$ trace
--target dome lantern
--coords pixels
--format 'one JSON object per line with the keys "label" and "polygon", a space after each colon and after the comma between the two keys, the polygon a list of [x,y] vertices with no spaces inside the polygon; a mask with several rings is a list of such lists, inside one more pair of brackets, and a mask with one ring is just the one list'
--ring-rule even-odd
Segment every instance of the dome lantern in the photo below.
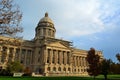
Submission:
{"label": "dome lantern", "polygon": [[46,17],[48,17],[48,13],[46,11],[45,16]]}

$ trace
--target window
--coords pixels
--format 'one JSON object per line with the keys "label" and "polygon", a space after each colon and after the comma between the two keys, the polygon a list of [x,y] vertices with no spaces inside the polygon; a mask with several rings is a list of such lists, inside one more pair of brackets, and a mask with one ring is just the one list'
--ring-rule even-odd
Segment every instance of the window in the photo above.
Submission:
{"label": "window", "polygon": [[66,68],[64,67],[63,71],[66,71]]}
{"label": "window", "polygon": [[68,68],[68,72],[69,71],[72,69]]}
{"label": "window", "polygon": [[58,71],[61,71],[61,67],[60,68],[59,66]]}
{"label": "window", "polygon": [[46,30],[47,29],[43,28],[43,35],[46,35]]}
{"label": "window", "polygon": [[49,72],[51,68],[49,67],[47,69]]}
{"label": "window", "polygon": [[49,61],[50,57],[50,49],[48,49],[48,54],[47,59],[47,63],[50,63],[50,59]]}
{"label": "window", "polygon": [[53,71],[56,71],[56,67],[53,67]]}
{"label": "window", "polygon": [[51,35],[51,30],[49,28],[48,33],[49,38]]}

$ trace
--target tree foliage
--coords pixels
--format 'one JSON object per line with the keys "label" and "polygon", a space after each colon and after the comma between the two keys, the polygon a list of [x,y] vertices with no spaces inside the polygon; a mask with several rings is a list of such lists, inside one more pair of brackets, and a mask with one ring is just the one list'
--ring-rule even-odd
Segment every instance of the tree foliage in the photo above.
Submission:
{"label": "tree foliage", "polygon": [[20,22],[22,18],[22,14],[19,9],[18,5],[14,4],[13,1],[14,0],[0,0],[0,35],[14,36],[18,35],[16,34],[23,31],[23,29],[20,25]]}
{"label": "tree foliage", "polygon": [[107,76],[110,71],[110,67],[112,63],[112,60],[110,59],[106,60],[108,59],[103,59],[101,62],[101,74],[103,74],[105,78],[105,80],[107,80]]}
{"label": "tree foliage", "polygon": [[120,64],[116,63],[112,63],[110,67],[110,74],[120,74]]}
{"label": "tree foliage", "polygon": [[93,48],[91,48],[88,52],[87,56],[86,60],[87,59],[89,66],[88,72],[90,76],[94,76],[95,79],[95,76],[99,75],[100,71],[100,56],[95,53],[95,49]]}
{"label": "tree foliage", "polygon": [[7,68],[7,70],[11,72],[11,73],[18,72],[22,72],[24,69],[23,63],[22,65],[19,61],[16,61],[8,63]]}
{"label": "tree foliage", "polygon": [[120,53],[116,54],[116,57],[119,62],[120,62],[120,54],[118,54]]}

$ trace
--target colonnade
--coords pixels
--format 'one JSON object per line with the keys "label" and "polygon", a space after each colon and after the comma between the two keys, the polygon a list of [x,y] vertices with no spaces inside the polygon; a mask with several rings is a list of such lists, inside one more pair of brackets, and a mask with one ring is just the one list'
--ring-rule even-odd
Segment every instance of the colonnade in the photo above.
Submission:
{"label": "colonnade", "polygon": [[6,64],[7,62],[14,61],[15,57],[16,48],[12,48],[7,46],[8,47],[2,47],[1,45],[0,50],[0,63],[2,64]]}
{"label": "colonnade", "polygon": [[32,50],[28,49],[21,49],[16,47],[6,46],[0,46],[0,63],[1,65],[5,65],[6,63],[14,61],[14,60],[19,61],[25,65],[30,65],[33,59],[32,58],[32,52],[33,54]]}
{"label": "colonnade", "polygon": [[54,50],[55,49],[47,49],[46,54],[45,52],[46,56],[45,54],[46,59],[45,57],[45,63],[53,64],[51,63],[56,64],[70,64],[71,63],[70,60],[71,62],[70,56],[71,58],[70,51]]}
{"label": "colonnade", "polygon": [[55,36],[55,32],[54,29],[44,28],[40,27],[37,32],[38,37],[39,35],[49,37],[54,37]]}
{"label": "colonnade", "polygon": [[82,56],[73,56],[73,66],[82,66],[80,67],[85,66],[89,65],[88,64],[86,60],[86,57]]}

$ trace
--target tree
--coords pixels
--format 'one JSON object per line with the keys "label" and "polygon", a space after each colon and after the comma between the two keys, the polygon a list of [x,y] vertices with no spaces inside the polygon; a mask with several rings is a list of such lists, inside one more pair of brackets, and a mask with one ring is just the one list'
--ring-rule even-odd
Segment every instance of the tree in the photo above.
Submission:
{"label": "tree", "polygon": [[109,74],[120,74],[120,64],[113,62],[110,64],[110,69]]}
{"label": "tree", "polygon": [[116,57],[119,62],[120,62],[120,54],[118,54],[120,53],[116,54]]}
{"label": "tree", "polygon": [[106,60],[108,59],[103,59],[101,62],[101,72],[104,76],[105,80],[107,80],[107,76],[110,71],[110,67],[112,63],[112,60],[110,59]]}
{"label": "tree", "polygon": [[20,22],[22,18],[22,14],[19,9],[18,5],[13,4],[13,0],[0,0],[0,35],[10,36],[14,37],[13,36],[15,37],[17,34],[18,33],[22,32],[23,30],[24,29],[20,26]]}
{"label": "tree", "polygon": [[86,58],[89,65],[89,69],[87,70],[90,76],[94,76],[94,80],[96,76],[99,75],[100,71],[100,56],[97,54],[95,54],[95,49],[94,48],[90,48],[89,52],[88,50],[87,58]]}
{"label": "tree", "polygon": [[11,72],[11,73],[18,72],[22,72],[24,69],[23,63],[22,65],[19,61],[13,61],[15,62],[11,62],[7,64],[7,70]]}

